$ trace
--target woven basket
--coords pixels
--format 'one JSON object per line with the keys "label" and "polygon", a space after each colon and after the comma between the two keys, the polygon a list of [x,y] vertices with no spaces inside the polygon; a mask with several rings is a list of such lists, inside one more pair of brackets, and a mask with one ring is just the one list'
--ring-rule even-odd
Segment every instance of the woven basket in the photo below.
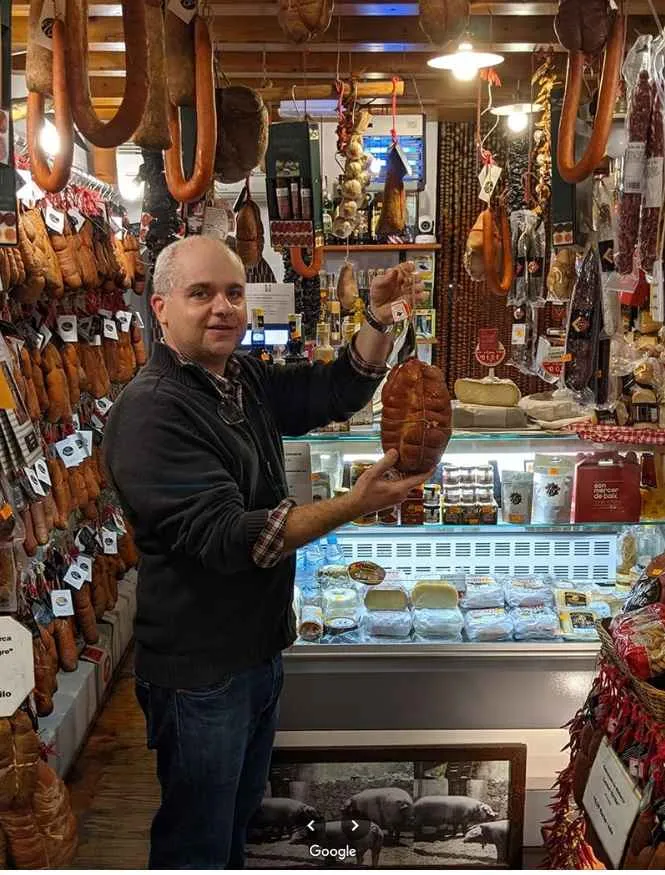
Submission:
{"label": "woven basket", "polygon": [[618,655],[612,638],[609,631],[610,620],[605,619],[595,623],[601,642],[601,652],[607,658],[628,678],[635,693],[644,707],[655,720],[661,723],[665,723],[665,692],[658,689],[652,685],[634,676],[622,658]]}

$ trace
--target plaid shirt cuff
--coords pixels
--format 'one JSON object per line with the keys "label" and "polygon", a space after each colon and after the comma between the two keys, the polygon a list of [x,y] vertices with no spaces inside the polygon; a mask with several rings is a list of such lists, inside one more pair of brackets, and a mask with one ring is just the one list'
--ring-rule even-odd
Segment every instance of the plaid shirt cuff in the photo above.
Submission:
{"label": "plaid shirt cuff", "polygon": [[358,352],[356,348],[356,339],[355,335],[348,347],[349,359],[352,367],[362,377],[373,379],[382,379],[388,372],[388,367],[385,365],[379,365],[367,362]]}
{"label": "plaid shirt cuff", "polygon": [[284,530],[288,513],[295,503],[292,499],[284,499],[278,506],[269,513],[266,523],[255,543],[252,552],[252,559],[255,565],[262,568],[269,568],[274,566],[283,558],[284,536]]}

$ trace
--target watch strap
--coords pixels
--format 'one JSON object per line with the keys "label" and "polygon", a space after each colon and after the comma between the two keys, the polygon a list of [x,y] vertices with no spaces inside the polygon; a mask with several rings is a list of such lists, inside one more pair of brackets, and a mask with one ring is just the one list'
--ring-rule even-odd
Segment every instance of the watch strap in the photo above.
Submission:
{"label": "watch strap", "polygon": [[378,321],[369,304],[365,309],[365,318],[370,327],[378,331],[383,334],[386,334],[390,332],[392,327],[391,325],[386,325]]}

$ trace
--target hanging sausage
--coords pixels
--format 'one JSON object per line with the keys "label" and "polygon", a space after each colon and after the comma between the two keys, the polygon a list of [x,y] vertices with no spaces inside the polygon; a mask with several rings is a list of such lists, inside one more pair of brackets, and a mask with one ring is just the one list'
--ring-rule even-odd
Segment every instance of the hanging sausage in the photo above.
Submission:
{"label": "hanging sausage", "polygon": [[185,178],[182,163],[181,132],[180,120],[178,107],[169,102],[168,109],[169,128],[172,141],[172,147],[164,152],[165,169],[168,189],[176,201],[187,203],[197,200],[203,197],[212,184],[217,140],[217,118],[214,89],[213,52],[209,29],[207,24],[201,16],[195,18],[195,73],[196,85],[195,92],[197,129],[194,168],[189,179]]}
{"label": "hanging sausage", "polygon": [[149,76],[147,101],[141,122],[133,137],[134,143],[144,149],[161,150],[170,148],[172,144],[168,125],[167,110],[168,99],[166,77],[164,20],[160,0],[146,0],[147,51]]}
{"label": "hanging sausage", "polygon": [[495,294],[504,296],[508,294],[512,285],[514,277],[514,267],[512,257],[512,246],[509,221],[507,214],[503,206],[500,211],[501,244],[502,250],[502,271],[500,277],[497,270],[496,227],[491,209],[489,207],[482,213],[483,245],[483,256],[485,279],[489,290]]}
{"label": "hanging sausage", "polygon": [[579,160],[575,161],[575,145],[576,123],[583,88],[585,55],[597,53],[602,47],[609,27],[610,15],[606,0],[562,0],[555,23],[556,32],[562,44],[568,51],[568,60],[565,93],[559,129],[557,160],[560,175],[568,184],[577,184],[590,176],[603,159],[611,127],[620,76],[627,20],[621,13],[615,14],[605,49],[596,113],[591,137],[583,155]]}
{"label": "hanging sausage", "polygon": [[[37,43],[33,31],[34,19],[38,23],[42,5],[41,0],[32,0],[30,7],[30,33],[28,43],[26,65],[26,77],[28,89],[27,116],[27,130],[28,152],[31,173],[36,184],[45,191],[52,193],[62,190],[68,182],[73,158],[73,125],[67,85],[65,54],[65,25],[60,19],[54,19],[52,35],[52,54]],[[53,94],[56,130],[59,136],[60,146],[50,169],[40,142],[44,121],[44,101],[47,94]]]}
{"label": "hanging sausage", "polygon": [[278,21],[284,33],[292,42],[299,44],[308,41],[325,33],[331,22],[333,11],[333,0],[279,0],[278,15]]}
{"label": "hanging sausage", "polygon": [[421,29],[432,43],[438,46],[444,46],[448,43],[461,37],[468,24],[470,13],[470,0],[419,0],[419,21]]}
{"label": "hanging sausage", "polygon": [[113,118],[107,122],[100,120],[93,106],[88,75],[88,0],[67,0],[66,56],[67,62],[67,78],[73,118],[81,134],[96,146],[104,148],[116,148],[132,138],[140,123],[144,113],[148,94],[147,46],[145,0],[121,0],[125,49],[125,62],[126,76],[124,93],[120,107]]}

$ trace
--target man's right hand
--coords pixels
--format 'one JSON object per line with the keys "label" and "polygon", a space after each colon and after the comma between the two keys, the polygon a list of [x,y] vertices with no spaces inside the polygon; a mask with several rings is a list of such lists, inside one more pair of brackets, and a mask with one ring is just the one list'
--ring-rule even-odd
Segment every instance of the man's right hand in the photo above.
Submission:
{"label": "man's right hand", "polygon": [[399,458],[398,452],[394,449],[386,453],[383,458],[359,477],[349,495],[358,516],[371,513],[400,504],[406,499],[410,491],[426,482],[432,474],[434,469],[424,474],[411,475],[403,478],[393,477],[386,477],[396,464]]}

